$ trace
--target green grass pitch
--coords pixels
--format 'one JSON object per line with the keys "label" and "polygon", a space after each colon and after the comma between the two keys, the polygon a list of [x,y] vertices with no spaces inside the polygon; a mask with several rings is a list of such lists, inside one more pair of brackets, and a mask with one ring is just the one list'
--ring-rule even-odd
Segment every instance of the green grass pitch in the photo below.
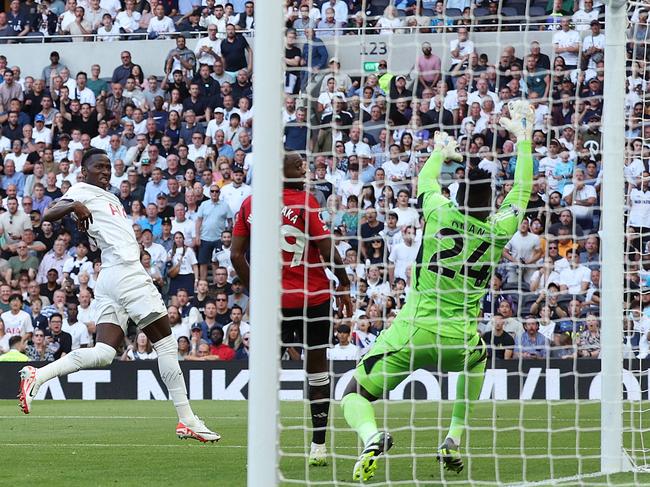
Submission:
{"label": "green grass pitch", "polygon": [[[121,486],[200,485],[243,486],[246,482],[247,402],[194,401],[195,411],[223,436],[219,443],[204,445],[174,437],[175,417],[171,403],[156,401],[38,401],[31,416],[22,416],[15,401],[0,401],[0,484],[12,486],[31,485],[66,486]],[[395,445],[370,484],[379,485],[415,485],[416,478],[419,485],[536,485],[543,480],[597,472],[599,464],[599,405],[592,402],[526,402],[493,402],[477,404],[471,423],[468,448],[464,450],[467,468],[459,475],[443,473],[435,460],[434,448],[445,433],[451,410],[450,402],[406,402],[377,403],[378,421],[390,429],[395,439]],[[308,480],[314,485],[351,485],[351,471],[358,449],[356,436],[346,429],[338,403],[332,406],[331,423],[336,429],[328,433],[329,466],[325,468],[307,467],[304,453],[310,440],[304,421],[307,406],[301,402],[283,402],[281,408],[281,485],[299,485]],[[627,473],[613,476],[590,476],[554,485],[650,485],[650,474]],[[627,435],[626,442],[641,447],[641,437]],[[650,417],[644,420],[643,428],[650,426]]]}

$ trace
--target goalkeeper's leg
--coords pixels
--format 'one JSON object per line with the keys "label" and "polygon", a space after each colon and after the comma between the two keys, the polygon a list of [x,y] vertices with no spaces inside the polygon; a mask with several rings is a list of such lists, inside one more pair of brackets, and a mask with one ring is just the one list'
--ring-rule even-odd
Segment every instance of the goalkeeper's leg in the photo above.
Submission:
{"label": "goalkeeper's leg", "polygon": [[467,357],[462,366],[462,371],[456,386],[456,398],[453,409],[450,427],[444,443],[438,449],[438,460],[442,462],[447,470],[459,472],[464,468],[459,448],[464,430],[472,411],[475,401],[479,398],[483,383],[486,363],[486,353],[484,341],[476,335],[472,345],[474,349]]}
{"label": "goalkeeper's leg", "polygon": [[370,351],[363,358],[357,367],[354,378],[348,386],[341,404],[345,418],[350,427],[356,431],[365,446],[354,467],[352,479],[366,481],[373,477],[377,468],[377,459],[393,446],[392,436],[386,431],[380,431],[377,426],[372,402],[394,388],[418,366],[417,356],[412,360],[417,338],[418,330],[396,319],[391,327],[380,335]]}

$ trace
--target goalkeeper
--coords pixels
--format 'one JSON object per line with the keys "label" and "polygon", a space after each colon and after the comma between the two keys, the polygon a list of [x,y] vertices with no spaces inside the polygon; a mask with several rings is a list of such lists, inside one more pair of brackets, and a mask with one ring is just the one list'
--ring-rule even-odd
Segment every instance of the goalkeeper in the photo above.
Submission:
{"label": "goalkeeper", "polygon": [[486,291],[494,265],[499,259],[505,246],[517,229],[524,216],[531,191],[533,162],[531,150],[531,138],[534,116],[532,108],[524,101],[509,102],[510,119],[502,118],[499,124],[517,137],[517,161],[513,187],[496,213],[492,214],[492,187],[490,174],[474,167],[468,171],[469,185],[462,182],[457,194],[458,208],[442,195],[438,178],[444,159],[463,160],[456,150],[456,141],[445,133],[435,133],[434,150],[418,176],[418,196],[425,222],[422,243],[415,263],[411,292],[391,327],[381,333],[372,348],[359,363],[341,403],[346,421],[359,435],[365,446],[354,467],[353,479],[365,481],[373,477],[377,466],[377,458],[393,445],[389,432],[378,430],[371,402],[393,389],[415,369],[432,365],[445,372],[454,371],[462,372],[458,381],[451,423],[446,439],[438,450],[438,458],[447,470],[460,472],[464,465],[458,448],[472,402],[478,399],[482,386],[486,360],[486,348],[477,331],[479,304]]}

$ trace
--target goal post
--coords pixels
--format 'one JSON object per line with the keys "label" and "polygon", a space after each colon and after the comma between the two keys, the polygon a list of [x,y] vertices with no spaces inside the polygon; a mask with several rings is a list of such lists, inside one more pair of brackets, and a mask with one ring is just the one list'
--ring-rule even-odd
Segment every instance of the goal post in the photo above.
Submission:
{"label": "goal post", "polygon": [[626,54],[625,49],[627,22],[626,1],[612,0],[607,2],[605,22],[607,27],[606,33],[603,121],[603,169],[601,250],[602,248],[601,356],[602,391],[601,396],[601,472],[614,473],[630,470],[632,466],[625,452],[623,442],[623,344],[624,260],[624,230],[623,221],[625,197],[621,155],[625,153],[625,118],[624,114]]}
{"label": "goal post", "polygon": [[278,473],[278,428],[279,402],[278,388],[279,374],[279,345],[280,281],[280,226],[277,222],[281,211],[282,185],[282,159],[283,155],[281,115],[283,95],[283,13],[277,1],[256,2],[256,17],[264,20],[256,24],[253,48],[253,88],[255,95],[255,139],[252,218],[250,291],[252,296],[250,313],[252,326],[254,330],[249,361],[250,378],[248,392],[248,452],[247,485],[251,487],[268,487],[277,485]]}

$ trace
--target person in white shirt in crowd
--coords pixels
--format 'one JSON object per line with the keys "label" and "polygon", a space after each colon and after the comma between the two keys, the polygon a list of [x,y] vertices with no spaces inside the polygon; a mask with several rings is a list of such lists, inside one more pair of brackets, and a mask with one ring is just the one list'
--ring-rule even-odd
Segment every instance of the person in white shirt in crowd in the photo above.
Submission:
{"label": "person in white shirt in crowd", "polygon": [[115,24],[118,28],[123,29],[125,33],[134,33],[139,27],[139,23],[141,16],[140,12],[135,10],[135,0],[125,0],[125,6],[124,10],[120,11],[115,18]]}
{"label": "person in white shirt in crowd", "polygon": [[520,278],[524,283],[529,284],[536,267],[534,265],[543,255],[540,238],[536,235],[529,231],[529,221],[525,217],[520,224],[518,230],[506,245],[503,251],[503,257],[510,263],[507,265],[508,275],[507,281],[513,283],[518,283]]}
{"label": "person in white shirt in crowd", "polygon": [[47,147],[50,147],[52,143],[52,134],[51,130],[45,126],[45,117],[40,113],[35,116],[35,123],[32,134],[35,143],[44,142]]}
{"label": "person in white shirt in crowd", "polygon": [[179,337],[183,336],[189,339],[191,326],[189,323],[182,320],[177,306],[171,306],[167,307],[167,311],[170,322],[172,335],[177,342]]}
{"label": "person in white shirt in crowd", "polygon": [[571,19],[568,17],[562,17],[560,20],[560,30],[554,33],[553,40],[554,54],[563,58],[564,59],[567,70],[573,70],[577,68],[579,64],[580,40],[580,34],[575,30],[571,28]]}
{"label": "person in white shirt in crowd", "polygon": [[76,79],[76,83],[74,87],[70,92],[70,99],[72,100],[76,99],[82,104],[87,103],[93,108],[96,104],[96,98],[94,93],[91,89],[87,87],[87,74],[82,71],[77,74]]}
{"label": "person in white shirt in crowd", "polygon": [[601,23],[597,20],[593,20],[590,24],[591,33],[582,39],[582,55],[588,59],[587,69],[596,71],[598,67],[598,63],[604,61],[605,35],[601,31]]}
{"label": "person in white shirt in crowd", "polygon": [[232,170],[232,182],[221,189],[221,199],[228,204],[233,214],[236,214],[239,210],[244,199],[251,194],[252,191],[250,186],[244,183],[244,169],[236,164]]}
{"label": "person in white shirt in crowd", "polygon": [[108,152],[111,147],[111,137],[108,133],[109,131],[107,121],[101,120],[98,125],[98,135],[92,138],[90,143],[92,147],[103,150]]}
{"label": "person in white shirt in crowd", "polygon": [[120,40],[121,29],[118,25],[113,23],[113,19],[110,14],[107,13],[102,16],[101,26],[97,30],[97,40],[104,42],[111,42]]}
{"label": "person in white shirt in crowd", "polygon": [[366,293],[367,297],[380,306],[384,305],[386,299],[391,293],[390,283],[382,278],[382,270],[380,270],[379,266],[373,264],[368,267],[366,274],[367,289]]}
{"label": "person in white shirt in crowd", "polygon": [[476,102],[478,102],[482,106],[485,99],[490,97],[494,102],[495,107],[499,103],[499,99],[497,94],[489,90],[488,81],[484,78],[479,78],[476,82],[476,90],[471,92],[468,96],[467,102],[468,106]]}
{"label": "person in white shirt in crowd", "polygon": [[357,155],[362,152],[365,153],[371,153],[370,146],[364,142],[361,138],[361,129],[357,122],[352,127],[349,132],[349,140],[344,144],[345,150],[347,156],[353,155]]}
{"label": "person in white shirt in crowd", "polygon": [[597,192],[594,186],[585,184],[585,177],[582,169],[576,168],[574,171],[573,184],[569,184],[564,187],[563,194],[563,200],[570,209],[576,220],[576,223],[582,227],[584,231],[590,231],[593,225],[593,213],[596,208],[595,205],[597,201]]}
{"label": "person in white shirt in crowd", "polygon": [[572,20],[576,31],[581,32],[588,30],[592,21],[596,20],[597,22],[599,15],[599,11],[594,8],[594,4],[593,0],[584,0],[583,6],[572,15]]}
{"label": "person in white shirt in crowd", "polygon": [[328,360],[357,360],[360,356],[359,348],[351,342],[350,337],[351,331],[349,326],[345,324],[340,324],[337,329],[335,335],[338,341],[338,343],[327,351]]}
{"label": "person in white shirt in crowd", "polygon": [[199,20],[199,25],[209,30],[211,26],[216,27],[219,39],[225,38],[226,32],[226,28],[228,21],[228,17],[225,15],[224,6],[217,3],[211,11],[208,7],[203,7],[201,11],[201,16]]}
{"label": "person in white shirt in crowd", "polygon": [[420,227],[418,210],[409,206],[409,190],[403,189],[397,193],[397,204],[392,210],[398,217],[397,225],[400,227],[409,226]]}
{"label": "person in white shirt in crowd", "polygon": [[562,293],[577,294],[585,294],[590,286],[591,280],[591,272],[589,268],[579,263],[579,254],[577,250],[573,249],[568,249],[566,253],[566,257],[570,265],[560,273],[560,288]]}
{"label": "person in white shirt in crowd", "polygon": [[165,15],[164,7],[162,4],[158,4],[154,10],[155,17],[150,20],[147,30],[150,38],[155,39],[163,39],[168,36],[164,35],[176,32],[175,24],[171,18]]}
{"label": "person in white shirt in crowd", "polygon": [[0,318],[4,324],[5,328],[5,334],[10,337],[15,336],[20,336],[26,340],[30,339],[34,329],[32,323],[31,316],[26,312],[22,310],[23,304],[23,298],[20,293],[10,294],[9,302],[10,309],[0,315]]}
{"label": "person in white shirt in crowd", "polygon": [[407,268],[411,266],[416,259],[419,248],[419,246],[415,241],[415,228],[411,226],[402,227],[402,241],[393,246],[388,257],[389,265],[389,282],[394,283],[396,278],[407,280]]}
{"label": "person in white shirt in crowd", "polygon": [[357,162],[349,162],[348,171],[349,179],[342,181],[336,189],[336,193],[341,196],[343,205],[347,206],[348,197],[353,196],[359,197],[363,188],[363,184],[359,179],[359,166]]}
{"label": "person in white shirt in crowd", "polygon": [[196,161],[197,157],[206,158],[208,148],[206,144],[204,144],[204,136],[200,133],[196,132],[191,135],[192,140],[190,144],[188,144],[188,159],[192,161]]}
{"label": "person in white shirt in crowd", "polygon": [[450,41],[448,49],[449,49],[451,60],[451,68],[455,67],[458,63],[466,63],[471,54],[475,52],[475,47],[473,42],[469,38],[467,27],[458,27],[457,34],[457,38]]}
{"label": "person in white shirt in crowd", "polygon": [[239,326],[241,335],[242,335],[251,331],[251,325],[247,322],[243,321],[243,311],[241,307],[235,304],[231,309],[230,317],[231,321],[223,327],[224,335],[228,337],[228,332],[230,325],[234,324]]}
{"label": "person in white shirt in crowd", "polygon": [[167,252],[163,246],[153,241],[153,233],[148,229],[143,229],[140,242],[144,250],[145,250],[151,255],[151,265],[156,267],[162,274],[167,258]]}
{"label": "person in white shirt in crowd", "polygon": [[172,233],[181,232],[184,236],[186,242],[192,242],[194,239],[195,233],[195,223],[186,217],[185,205],[182,203],[177,203],[174,207],[174,218],[172,221]]}
{"label": "person in white shirt in crowd", "polygon": [[95,333],[95,318],[97,311],[97,307],[91,291],[87,289],[81,289],[79,292],[79,305],[77,308],[77,319],[86,326],[88,333],[93,334]]}
{"label": "person in white shirt in crowd", "polygon": [[[220,58],[221,54],[220,48],[221,40],[217,38],[218,26],[213,24],[207,26],[208,36],[200,38],[195,47],[194,52],[198,65],[206,64],[212,67],[216,61]],[[224,33],[225,31],[225,25],[224,27]]]}
{"label": "person in white shirt in crowd", "polygon": [[71,302],[66,303],[67,317],[63,322],[62,331],[69,333],[72,337],[72,343],[71,350],[75,350],[81,348],[85,348],[90,346],[91,340],[87,326],[78,319],[78,307],[77,303]]}
{"label": "person in white shirt in crowd", "polygon": [[400,159],[400,147],[396,144],[392,144],[389,149],[389,160],[382,165],[388,185],[392,187],[393,191],[396,193],[401,190],[406,189],[410,181],[411,175],[411,170],[409,164]]}

